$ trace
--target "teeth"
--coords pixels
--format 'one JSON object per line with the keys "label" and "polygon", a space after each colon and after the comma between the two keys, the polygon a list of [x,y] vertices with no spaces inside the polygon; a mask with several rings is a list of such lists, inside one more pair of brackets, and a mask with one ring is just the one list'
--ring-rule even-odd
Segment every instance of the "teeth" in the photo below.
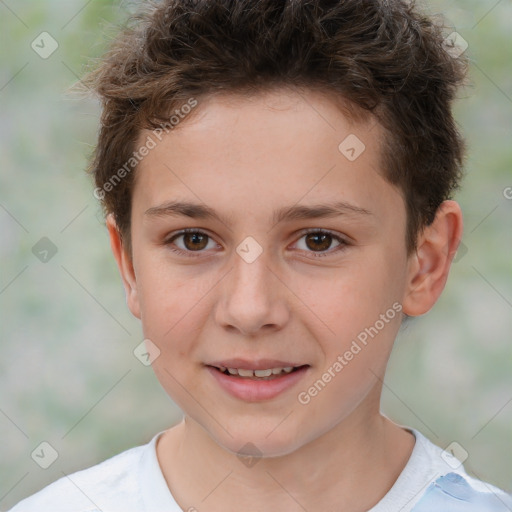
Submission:
{"label": "teeth", "polygon": [[251,378],[257,377],[258,378],[266,378],[284,373],[287,374],[291,373],[294,368],[293,365],[289,367],[277,368],[265,369],[261,370],[239,369],[233,368],[219,367],[219,370],[224,373],[228,372],[230,375],[234,375],[242,377]]}
{"label": "teeth", "polygon": [[256,377],[267,377],[271,375],[272,375],[272,369],[268,369],[264,370],[255,370],[254,373]]}

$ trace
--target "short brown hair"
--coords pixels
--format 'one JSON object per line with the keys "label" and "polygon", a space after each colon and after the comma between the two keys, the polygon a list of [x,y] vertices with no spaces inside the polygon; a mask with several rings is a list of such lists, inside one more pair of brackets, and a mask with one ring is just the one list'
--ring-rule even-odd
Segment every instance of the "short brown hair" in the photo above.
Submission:
{"label": "short brown hair", "polygon": [[367,116],[372,114],[384,129],[385,137],[381,148],[382,172],[388,181],[401,189],[405,200],[407,215],[406,247],[409,254],[415,249],[418,233],[434,219],[438,207],[458,187],[462,172],[464,144],[452,115],[452,103],[466,73],[466,58],[452,56],[444,41],[443,27],[405,0],[165,0],[159,3],[145,2],[145,8],[130,19],[99,64],[83,81],[101,97],[103,107],[98,141],[89,168],[100,191],[105,213],[113,213],[125,246],[131,252],[130,225],[132,191],[136,165],[112,186],[112,176],[130,160],[142,128],[157,128],[163,123],[169,123],[169,112],[191,99],[217,93],[249,93],[279,86],[320,89],[344,101]]}

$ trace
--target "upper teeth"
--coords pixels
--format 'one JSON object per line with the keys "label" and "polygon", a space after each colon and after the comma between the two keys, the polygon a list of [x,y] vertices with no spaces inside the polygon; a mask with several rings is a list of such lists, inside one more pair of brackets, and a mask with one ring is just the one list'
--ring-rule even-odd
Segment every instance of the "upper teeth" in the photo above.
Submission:
{"label": "upper teeth", "polygon": [[238,375],[242,377],[268,377],[273,374],[276,375],[282,372],[289,373],[293,370],[294,367],[288,367],[265,369],[261,370],[239,369],[234,368],[218,367],[223,372],[227,370],[231,375]]}

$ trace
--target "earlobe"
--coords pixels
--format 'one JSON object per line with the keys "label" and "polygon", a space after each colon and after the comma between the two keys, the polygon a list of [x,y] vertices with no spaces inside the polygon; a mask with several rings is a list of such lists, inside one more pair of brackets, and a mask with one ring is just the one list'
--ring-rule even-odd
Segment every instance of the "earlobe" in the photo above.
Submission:
{"label": "earlobe", "polygon": [[119,269],[125,292],[127,304],[132,314],[136,317],[140,319],[140,307],[138,297],[136,282],[136,278],[132,260],[130,256],[123,245],[122,239],[114,218],[113,214],[109,214],[106,219],[106,223],[109,233],[111,248]]}
{"label": "earlobe", "polygon": [[417,316],[427,313],[433,306],[439,297],[446,283],[451,264],[461,240],[463,228],[462,212],[457,202],[448,199],[439,206],[434,220],[431,225],[425,227],[419,237],[416,252],[409,258],[407,285],[403,302],[403,312],[410,316]]}

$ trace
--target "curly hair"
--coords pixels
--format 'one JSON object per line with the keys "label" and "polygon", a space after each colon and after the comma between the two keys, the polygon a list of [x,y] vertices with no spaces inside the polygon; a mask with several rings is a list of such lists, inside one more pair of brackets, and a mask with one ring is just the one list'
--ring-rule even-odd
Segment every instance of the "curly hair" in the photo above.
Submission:
{"label": "curly hair", "polygon": [[[170,112],[195,98],[220,93],[250,94],[277,86],[320,89],[349,107],[354,118],[374,117],[384,130],[381,152],[381,174],[402,191],[407,211],[406,246],[408,255],[416,249],[418,233],[433,221],[438,207],[458,188],[462,173],[465,145],[452,115],[452,103],[466,76],[467,60],[464,55],[456,57],[446,42],[443,26],[406,0],[164,0],[158,3],[148,2],[121,30],[100,62],[84,79],[85,84],[100,96],[102,104],[102,117],[98,140],[88,170],[94,177],[105,214],[113,213],[125,247],[131,252],[130,225],[132,191],[135,182],[136,162],[132,156],[142,129],[158,128],[169,121]],[[121,178],[113,185],[112,176],[122,168]],[[133,173],[125,164],[132,161]]]}

